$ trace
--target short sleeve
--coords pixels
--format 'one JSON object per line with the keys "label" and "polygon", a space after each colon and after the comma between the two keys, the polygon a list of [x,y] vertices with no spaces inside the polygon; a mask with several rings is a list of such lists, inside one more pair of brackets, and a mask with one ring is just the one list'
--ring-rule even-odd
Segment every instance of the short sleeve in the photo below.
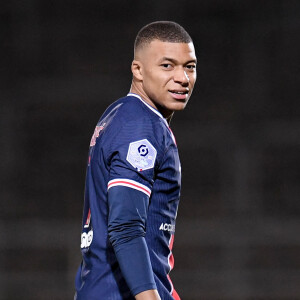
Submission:
{"label": "short sleeve", "polygon": [[126,122],[122,122],[116,130],[118,131],[109,146],[109,151],[108,164],[110,171],[108,186],[108,188],[121,185],[135,189],[145,193],[150,197],[151,191],[155,177],[155,171],[159,165],[159,159],[161,156],[161,146],[158,144],[155,130],[151,122],[142,119],[136,121]]}

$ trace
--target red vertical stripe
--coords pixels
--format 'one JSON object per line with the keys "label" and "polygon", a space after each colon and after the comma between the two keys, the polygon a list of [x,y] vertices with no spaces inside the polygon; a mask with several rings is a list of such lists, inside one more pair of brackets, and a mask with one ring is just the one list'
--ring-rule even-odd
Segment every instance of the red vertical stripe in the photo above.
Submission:
{"label": "red vertical stripe", "polygon": [[[174,240],[174,234],[172,234],[171,237],[169,245],[169,247],[171,254],[169,257],[169,261],[170,271],[173,269],[174,265],[174,257],[172,253],[172,251]],[[178,294],[174,288],[173,284],[169,275],[167,275],[167,277],[172,287],[172,296],[174,299],[175,300],[181,300]]]}
{"label": "red vertical stripe", "polygon": [[89,208],[87,219],[84,227],[86,228],[89,227],[91,216],[91,211]]}
{"label": "red vertical stripe", "polygon": [[174,288],[172,295],[174,299],[175,300],[181,300],[178,294]]}
{"label": "red vertical stripe", "polygon": [[174,265],[174,257],[172,253],[173,246],[174,240],[174,233],[173,235],[172,233],[171,238],[169,245],[169,248],[171,252],[171,254],[169,258],[170,272],[173,269]]}

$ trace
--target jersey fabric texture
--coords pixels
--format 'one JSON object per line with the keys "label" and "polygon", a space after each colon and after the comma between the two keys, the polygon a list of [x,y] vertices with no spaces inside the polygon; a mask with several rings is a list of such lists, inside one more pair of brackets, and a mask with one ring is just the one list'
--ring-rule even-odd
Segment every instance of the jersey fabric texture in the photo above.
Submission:
{"label": "jersey fabric texture", "polygon": [[77,273],[75,283],[76,291],[74,299],[81,300],[128,300],[133,299],[136,294],[149,289],[157,289],[162,300],[181,300],[174,289],[169,274],[174,265],[172,251],[175,229],[175,223],[179,201],[181,180],[181,170],[177,146],[173,134],[166,121],[160,113],[145,102],[138,95],[128,94],[127,96],[116,101],[108,108],[98,122],[91,140],[87,168],[81,242],[82,262]]}

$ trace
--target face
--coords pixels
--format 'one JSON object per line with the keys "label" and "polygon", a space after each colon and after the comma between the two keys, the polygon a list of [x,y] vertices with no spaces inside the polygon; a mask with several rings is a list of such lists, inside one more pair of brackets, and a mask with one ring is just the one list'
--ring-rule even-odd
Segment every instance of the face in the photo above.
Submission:
{"label": "face", "polygon": [[153,107],[159,110],[165,118],[170,117],[174,111],[183,110],[185,107],[191,95],[196,79],[196,57],[193,43],[177,43],[163,42],[158,40],[154,40],[139,51],[134,62],[132,67],[133,75],[137,74],[137,93],[141,95],[144,100]]}

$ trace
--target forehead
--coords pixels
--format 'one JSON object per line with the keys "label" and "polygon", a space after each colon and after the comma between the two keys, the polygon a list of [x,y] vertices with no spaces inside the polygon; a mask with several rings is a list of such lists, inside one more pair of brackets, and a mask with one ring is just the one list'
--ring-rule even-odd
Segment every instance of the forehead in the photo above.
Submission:
{"label": "forehead", "polygon": [[177,43],[165,42],[158,40],[153,40],[143,49],[145,58],[150,59],[159,60],[163,58],[168,58],[180,61],[182,60],[187,61],[196,61],[196,58],[194,46],[192,42],[188,43]]}

